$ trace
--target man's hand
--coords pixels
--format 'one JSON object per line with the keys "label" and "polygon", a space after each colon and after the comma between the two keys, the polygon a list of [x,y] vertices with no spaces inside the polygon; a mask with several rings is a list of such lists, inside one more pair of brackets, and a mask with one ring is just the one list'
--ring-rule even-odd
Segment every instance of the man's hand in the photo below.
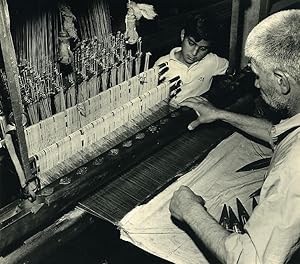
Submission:
{"label": "man's hand", "polygon": [[199,206],[204,206],[205,202],[203,198],[202,197],[195,194],[189,187],[185,186],[181,186],[178,190],[174,192],[173,197],[172,197],[170,202],[169,209],[171,213],[172,216],[181,221],[184,221],[185,216],[188,214],[194,205]]}
{"label": "man's hand", "polygon": [[191,130],[195,129],[199,124],[206,123],[210,123],[215,121],[219,118],[219,114],[220,110],[216,108],[204,98],[202,97],[192,97],[187,99],[180,103],[180,106],[186,106],[192,108],[197,113],[198,117],[198,118],[189,124],[188,129]]}

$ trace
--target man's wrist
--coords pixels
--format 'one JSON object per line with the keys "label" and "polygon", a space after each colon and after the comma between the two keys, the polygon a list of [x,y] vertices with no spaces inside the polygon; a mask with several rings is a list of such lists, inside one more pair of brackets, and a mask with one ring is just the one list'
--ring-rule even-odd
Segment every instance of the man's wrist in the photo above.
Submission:
{"label": "man's wrist", "polygon": [[199,222],[199,215],[201,219],[201,215],[203,214],[207,214],[207,212],[205,208],[199,203],[193,203],[193,204],[189,206],[185,214],[184,215],[184,220],[187,224],[191,226],[197,222],[198,220]]}
{"label": "man's wrist", "polygon": [[215,119],[218,120],[227,121],[228,117],[229,114],[231,114],[227,111],[220,109],[218,109],[216,115],[217,118]]}
{"label": "man's wrist", "polygon": [[198,206],[193,204],[190,208],[185,216],[184,220],[204,243],[207,247],[211,249],[211,250],[222,263],[226,263],[226,258],[225,239],[231,234],[227,230],[222,227],[206,210],[202,205],[198,204]]}

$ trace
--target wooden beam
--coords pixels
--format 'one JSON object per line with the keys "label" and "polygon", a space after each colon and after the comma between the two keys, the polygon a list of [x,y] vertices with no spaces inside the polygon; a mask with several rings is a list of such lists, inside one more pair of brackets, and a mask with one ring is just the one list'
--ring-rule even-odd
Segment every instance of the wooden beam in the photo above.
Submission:
{"label": "wooden beam", "polygon": [[261,1],[260,6],[260,10],[259,17],[260,21],[267,17],[269,15],[271,4],[271,0],[263,0],[265,1]]}
{"label": "wooden beam", "polygon": [[11,134],[7,134],[5,138],[5,145],[8,152],[11,158],[12,162],[19,177],[20,182],[21,186],[26,186],[26,180],[23,169],[22,168],[19,160],[16,153],[12,138]]}
{"label": "wooden beam", "polygon": [[51,225],[43,230],[39,232],[27,240],[17,249],[8,255],[4,257],[0,257],[0,263],[43,263],[43,259],[47,253],[57,250],[61,246],[69,241],[73,239],[95,222],[92,217],[80,209],[76,208],[75,209],[66,214],[57,220]]}
{"label": "wooden beam", "polygon": [[233,74],[236,69],[237,63],[237,51],[238,31],[239,24],[240,8],[240,4],[239,0],[232,0],[232,6],[231,19],[230,38],[229,57],[229,73]]}
{"label": "wooden beam", "polygon": [[[24,171],[25,177],[27,181],[32,178],[29,161],[27,148],[22,120],[23,107],[21,98],[20,87],[18,78],[19,74],[16,57],[15,51],[10,30],[10,21],[8,7],[6,0],[0,0],[0,42],[4,63],[6,73],[7,77],[8,85],[11,101],[16,131],[17,140],[19,145],[19,151],[22,167]],[[22,182],[22,186],[24,189],[24,182]]]}
{"label": "wooden beam", "polygon": [[261,19],[262,13],[261,8],[264,6],[265,0],[251,0],[247,1],[248,4],[249,5],[245,6],[246,1],[244,2],[243,11],[243,31],[242,42],[242,46],[241,55],[242,53],[241,60],[241,68],[244,68],[247,64],[249,59],[244,56],[244,49],[246,40],[248,35],[255,25],[257,25]]}

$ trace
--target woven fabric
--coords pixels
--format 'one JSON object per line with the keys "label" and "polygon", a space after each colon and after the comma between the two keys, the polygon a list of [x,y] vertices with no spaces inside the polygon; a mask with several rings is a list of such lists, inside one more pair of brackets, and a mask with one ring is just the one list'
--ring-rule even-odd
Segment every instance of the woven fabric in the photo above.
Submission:
{"label": "woven fabric", "polygon": [[208,211],[218,222],[219,220],[224,203],[232,207],[237,216],[236,198],[240,199],[248,212],[251,213],[252,200],[248,196],[254,191],[261,187],[264,177],[265,169],[260,170],[236,173],[236,170],[246,163],[256,160],[262,157],[266,157],[271,154],[271,150],[246,138],[238,133],[235,133],[221,143],[195,168],[186,174],[146,204],[138,207],[127,214],[120,222],[121,238],[149,252],[174,263],[213,263],[202,247],[197,241],[192,239],[186,232],[174,224],[170,218],[169,205],[173,192],[183,185],[189,186],[195,192],[200,195],[205,199]]}

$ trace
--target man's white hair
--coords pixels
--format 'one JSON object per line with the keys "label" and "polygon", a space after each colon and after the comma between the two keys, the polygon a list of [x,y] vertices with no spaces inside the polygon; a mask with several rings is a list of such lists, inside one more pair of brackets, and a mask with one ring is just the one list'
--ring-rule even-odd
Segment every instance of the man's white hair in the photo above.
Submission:
{"label": "man's white hair", "polygon": [[265,69],[269,70],[273,70],[277,69],[286,71],[288,73],[296,80],[300,83],[300,10],[292,9],[290,10],[281,11],[270,16],[263,20],[257,25],[253,29],[248,36],[245,47],[245,55],[256,62]]}

